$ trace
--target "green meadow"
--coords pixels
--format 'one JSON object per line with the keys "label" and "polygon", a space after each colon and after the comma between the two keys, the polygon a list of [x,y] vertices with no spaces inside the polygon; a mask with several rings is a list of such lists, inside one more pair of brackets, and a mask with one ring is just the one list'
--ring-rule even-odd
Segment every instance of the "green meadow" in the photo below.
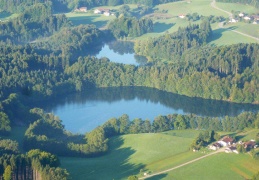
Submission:
{"label": "green meadow", "polygon": [[225,10],[230,12],[233,11],[239,11],[245,13],[251,14],[255,13],[255,14],[259,12],[259,10],[254,7],[247,5],[235,3],[224,3],[218,2],[216,3],[217,7],[218,7]]}
{"label": "green meadow", "polygon": [[153,172],[173,166],[201,156],[198,152],[197,154],[189,152],[189,147],[194,138],[198,135],[199,131],[191,130],[186,131],[172,131],[164,133],[155,133],[126,135],[115,137],[110,140],[110,150],[106,155],[95,158],[72,158],[62,157],[61,160],[62,167],[66,168],[70,173],[73,179],[81,180],[86,179],[127,179],[128,176],[132,175],[136,175],[142,172]]}
{"label": "green meadow", "polygon": [[167,174],[163,174],[149,179],[161,179],[168,180],[166,179],[183,180],[189,179],[196,180],[208,180],[206,179],[214,180],[223,179],[234,180],[238,180],[249,179],[258,171],[259,167],[259,161],[254,159],[248,154],[233,154],[235,153],[228,154],[223,152],[215,155],[210,156],[194,163],[190,164],[178,169],[172,171]]}
{"label": "green meadow", "polygon": [[[200,23],[200,21],[190,22],[185,19],[182,19],[178,17],[181,14],[188,14],[197,13],[200,15],[207,16],[211,15],[218,16],[222,16],[228,19],[228,15],[224,12],[218,10],[211,7],[211,0],[193,0],[191,1],[183,1],[177,2],[158,5],[153,8],[154,12],[155,13],[146,15],[148,17],[152,18],[154,23],[154,32],[143,35],[135,39],[140,40],[144,40],[151,37],[158,37],[166,33],[172,33],[178,30],[179,27],[184,27],[190,24],[195,23]],[[237,23],[229,24],[221,28],[217,23],[212,24],[213,32],[213,36],[210,40],[210,44],[217,45],[227,45],[239,43],[258,43],[258,41],[252,38],[230,31],[233,29],[250,35],[255,37],[259,37],[259,25],[255,25],[241,22]],[[93,13],[94,8],[86,13],[74,13],[76,12],[67,13],[66,15],[75,25],[86,24],[93,24],[100,28],[105,28],[109,21],[114,19],[116,16],[111,16],[107,17],[103,15]],[[240,11],[248,13],[256,13],[259,11],[257,9],[250,6],[232,3],[216,3],[217,6],[227,11]],[[118,6],[112,7],[106,6],[100,8],[108,8],[112,10],[117,10],[122,6]],[[136,11],[137,5],[129,5],[132,12]]]}
{"label": "green meadow", "polygon": [[[70,173],[72,178],[77,180],[84,179],[127,179],[128,176],[135,175],[142,177],[144,172],[154,173],[171,168],[194,159],[202,156],[211,152],[210,150],[204,149],[198,152],[193,152],[189,150],[189,147],[194,138],[197,137],[200,131],[194,130],[175,130],[161,133],[136,134],[120,136],[112,138],[109,143],[110,145],[110,149],[108,153],[100,157],[94,158],[73,158],[61,157],[61,161],[62,167],[66,168]],[[250,177],[259,170],[259,161],[253,160],[249,153],[243,154],[233,154],[219,153],[167,173],[149,178],[150,179],[224,179],[224,177],[228,177],[228,179],[237,179],[252,178]],[[249,129],[240,133],[221,132],[222,136],[226,134],[237,134],[242,140],[249,140],[253,138],[258,131],[254,129],[250,130]]]}

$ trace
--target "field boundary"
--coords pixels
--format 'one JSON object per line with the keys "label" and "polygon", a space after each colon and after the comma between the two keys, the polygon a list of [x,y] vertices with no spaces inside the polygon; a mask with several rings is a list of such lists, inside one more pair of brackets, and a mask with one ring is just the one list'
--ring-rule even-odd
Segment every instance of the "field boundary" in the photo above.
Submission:
{"label": "field boundary", "polygon": [[[213,8],[226,13],[228,14],[231,19],[233,16],[233,14],[232,13],[222,9],[216,6],[216,0],[213,0],[211,3],[211,5]],[[239,32],[241,31],[232,30],[228,30],[242,35],[256,40],[259,41],[259,38],[255,37],[245,33]],[[221,27],[225,28],[222,26],[221,26]]]}
{"label": "field boundary", "polygon": [[217,151],[206,155],[195,159],[182,164],[172,168],[166,170],[160,171],[156,173],[148,175],[146,175],[145,177],[137,178],[140,180],[151,178],[151,177],[166,173],[170,171],[174,170],[187,165],[195,162],[210,156],[221,152],[224,152],[225,148],[222,148],[218,150]]}

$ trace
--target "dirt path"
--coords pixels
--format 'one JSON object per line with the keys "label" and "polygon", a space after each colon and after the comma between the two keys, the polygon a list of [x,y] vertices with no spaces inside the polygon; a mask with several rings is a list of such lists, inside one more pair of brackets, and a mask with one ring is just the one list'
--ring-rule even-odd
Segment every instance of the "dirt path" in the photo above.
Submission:
{"label": "dirt path", "polygon": [[229,12],[219,8],[216,6],[216,0],[214,0],[211,2],[211,6],[216,9],[226,13],[230,16],[228,17],[232,17],[233,15],[233,14]]}
{"label": "dirt path", "polygon": [[214,152],[201,157],[195,159],[182,164],[172,168],[162,171],[152,174],[146,176],[141,178],[138,179],[140,180],[145,179],[158,175],[163,174],[168,172],[179,168],[195,162],[205,158],[212,155],[222,152],[224,152],[225,148],[222,148]]}
{"label": "dirt path", "polygon": [[[216,0],[214,0],[211,2],[211,6],[216,9],[223,12],[227,13],[231,19],[233,16],[233,14],[232,13],[219,8],[216,6]],[[259,41],[259,38],[249,35],[245,33],[240,32],[235,30],[228,30],[242,35],[256,40]],[[224,28],[223,25],[223,23],[219,23],[219,27]]]}

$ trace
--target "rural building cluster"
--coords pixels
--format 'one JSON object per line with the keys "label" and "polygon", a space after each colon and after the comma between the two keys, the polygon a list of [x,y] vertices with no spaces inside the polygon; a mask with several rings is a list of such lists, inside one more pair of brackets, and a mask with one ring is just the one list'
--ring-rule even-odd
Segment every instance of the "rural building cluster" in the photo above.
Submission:
{"label": "rural building cluster", "polygon": [[244,142],[241,141],[237,142],[232,138],[228,136],[224,136],[224,137],[215,143],[211,144],[208,148],[212,150],[217,150],[223,147],[226,147],[225,150],[226,153],[234,153],[239,154],[239,152],[237,148],[238,145],[243,146],[243,148],[247,151],[254,149],[258,147],[256,144],[255,140],[252,140]]}

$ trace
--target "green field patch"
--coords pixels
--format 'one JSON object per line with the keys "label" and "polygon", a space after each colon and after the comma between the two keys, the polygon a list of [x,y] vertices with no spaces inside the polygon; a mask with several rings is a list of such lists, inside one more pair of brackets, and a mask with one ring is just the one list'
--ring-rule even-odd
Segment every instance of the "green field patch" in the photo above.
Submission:
{"label": "green field patch", "polygon": [[211,7],[210,3],[212,2],[209,0],[193,0],[191,1],[183,1],[171,3],[163,4],[157,6],[154,8],[158,8],[160,10],[167,10],[169,14],[176,16],[180,15],[181,14],[191,14],[195,12],[199,14],[199,15],[208,16],[212,15],[219,16],[226,16],[226,14]]}
{"label": "green field patch", "polygon": [[171,131],[163,133],[134,134],[121,136],[112,138],[109,143],[110,149],[106,155],[95,158],[72,158],[62,157],[61,160],[62,167],[66,168],[74,179],[124,179],[133,174],[139,174],[141,170],[144,171],[152,171],[152,172],[169,167],[174,163],[174,159],[177,159],[176,164],[182,163],[201,155],[193,153],[190,153],[189,148],[190,144],[195,136],[198,135],[199,131],[186,130],[186,131]]}
{"label": "green field patch", "polygon": [[172,171],[168,173],[165,177],[159,179],[172,179],[181,180],[188,179],[199,180],[208,179],[212,180],[225,179],[232,179],[234,180],[251,178],[254,173],[258,171],[259,167],[259,162],[253,159],[247,154],[229,154],[222,152],[222,153],[210,156],[194,163],[190,164],[178,169]]}
{"label": "green field patch", "polygon": [[259,10],[254,7],[247,5],[243,4],[231,3],[224,3],[218,2],[217,1],[216,6],[224,10],[229,12],[234,11],[238,11],[251,14],[256,13],[258,13],[259,11]]}
{"label": "green field patch", "polygon": [[[230,45],[240,43],[257,43],[258,41],[250,37],[247,37],[245,36],[232,31],[228,28],[221,28],[213,30],[213,35],[209,40],[209,44],[214,45],[218,45],[216,46],[223,45]],[[236,27],[235,29],[237,29]]]}
{"label": "green field patch", "polygon": [[107,23],[111,20],[115,18],[115,16],[107,16],[95,14],[87,13],[67,13],[66,15],[68,19],[72,21],[73,24],[77,26],[77,25],[84,24],[94,24],[97,28],[101,28],[107,25]]}

